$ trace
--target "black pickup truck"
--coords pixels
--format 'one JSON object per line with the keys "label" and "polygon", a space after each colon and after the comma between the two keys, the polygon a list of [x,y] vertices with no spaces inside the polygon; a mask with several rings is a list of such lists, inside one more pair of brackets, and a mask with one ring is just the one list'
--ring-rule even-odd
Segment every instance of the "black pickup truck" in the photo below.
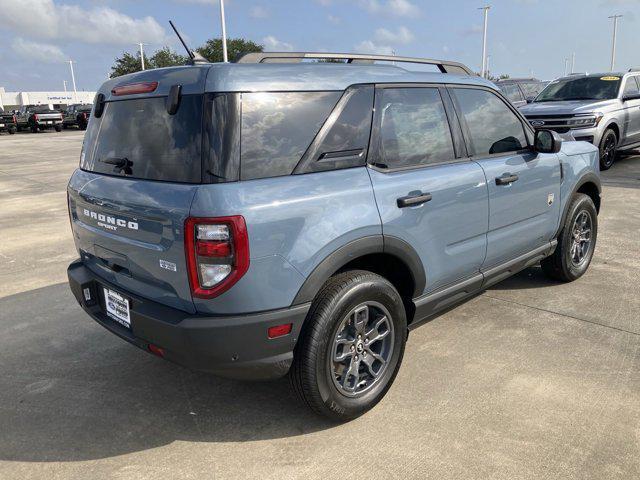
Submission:
{"label": "black pickup truck", "polygon": [[54,128],[59,133],[62,129],[62,113],[58,111],[50,109],[47,105],[29,105],[20,108],[16,113],[18,131],[24,128],[29,128],[33,134],[41,130]]}
{"label": "black pickup truck", "polygon": [[16,117],[13,113],[0,110],[0,132],[6,131],[10,134],[16,133],[17,129],[17,122]]}
{"label": "black pickup truck", "polygon": [[67,128],[71,126],[77,126],[81,130],[86,130],[92,108],[92,104],[73,104],[68,106],[67,110],[63,113],[63,128]]}

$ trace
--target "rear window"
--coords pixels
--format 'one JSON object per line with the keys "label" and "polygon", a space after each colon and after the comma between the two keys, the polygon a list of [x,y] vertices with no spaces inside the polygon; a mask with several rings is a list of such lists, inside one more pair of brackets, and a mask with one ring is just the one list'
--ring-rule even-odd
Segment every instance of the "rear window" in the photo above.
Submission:
{"label": "rear window", "polygon": [[241,159],[241,180],[279,176],[291,174],[337,102],[343,92],[260,92],[242,94]]}
{"label": "rear window", "polygon": [[[104,174],[125,176],[133,178],[190,183],[200,183],[202,179],[202,123],[203,95],[183,95],[178,112],[174,116],[167,113],[164,97],[157,97],[107,102],[102,116],[98,119],[91,119],[85,141],[80,165],[82,169]],[[95,143],[95,151],[91,151]]]}

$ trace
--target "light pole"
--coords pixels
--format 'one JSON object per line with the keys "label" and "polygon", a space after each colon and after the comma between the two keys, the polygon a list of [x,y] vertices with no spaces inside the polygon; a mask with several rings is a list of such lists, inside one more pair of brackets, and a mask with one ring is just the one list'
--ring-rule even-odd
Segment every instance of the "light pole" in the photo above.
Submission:
{"label": "light pole", "polygon": [[623,15],[615,15],[607,17],[613,20],[613,30],[612,49],[611,60],[610,71],[613,71],[615,66],[616,44],[617,35],[618,19],[623,17]]}
{"label": "light pole", "polygon": [[570,73],[572,74],[575,73],[575,57],[576,55],[574,51],[572,54],[571,69]]}
{"label": "light pole", "polygon": [[69,63],[72,80],[73,89],[74,93],[74,103],[77,103],[77,93],[76,84],[73,66],[73,60],[69,60],[68,63]]}
{"label": "light pole", "polygon": [[219,0],[220,7],[220,11],[222,31],[222,40],[223,56],[223,60],[226,64],[228,61],[227,49],[226,30],[226,26],[224,8],[224,0]]}
{"label": "light pole", "polygon": [[487,37],[488,17],[488,13],[491,6],[485,6],[478,9],[483,11],[484,20],[483,35],[482,62],[481,77],[486,78],[487,54],[486,52],[487,48]]}
{"label": "light pole", "polygon": [[565,57],[564,62],[564,76],[567,76],[568,74],[569,62],[569,58],[567,57]]}
{"label": "light pole", "polygon": [[138,43],[140,50],[141,65],[141,69],[144,71],[145,70],[144,53],[143,46],[147,44],[142,43]]}

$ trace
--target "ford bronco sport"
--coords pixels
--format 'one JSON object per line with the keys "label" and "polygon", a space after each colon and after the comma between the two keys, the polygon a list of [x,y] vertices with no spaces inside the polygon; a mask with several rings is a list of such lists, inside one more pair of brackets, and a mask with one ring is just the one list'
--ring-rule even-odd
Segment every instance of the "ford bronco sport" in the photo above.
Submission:
{"label": "ford bronco sport", "polygon": [[550,129],[562,134],[569,134],[577,140],[590,142],[599,148],[600,156],[600,170],[607,170],[612,166],[618,153],[640,147],[640,71],[631,71],[626,73],[576,74],[552,81],[529,105],[522,107],[521,111],[534,128]]}
{"label": "ford bronco sport", "polygon": [[[68,184],[68,203],[74,240],[80,257],[67,268],[70,286],[81,307],[104,328],[146,351],[190,368],[243,379],[268,379],[288,375],[295,391],[312,410],[338,420],[352,419],[373,407],[390,387],[401,364],[408,332],[435,314],[540,261],[545,272],[562,281],[576,280],[588,269],[596,243],[600,190],[597,148],[585,142],[563,142],[555,131],[533,131],[526,120],[493,86],[458,63],[393,57],[334,54],[249,54],[234,64],[201,64],[139,72],[107,81],[97,93],[77,169]],[[439,72],[412,72],[397,65],[405,61],[435,65]],[[310,58],[337,58],[346,63],[299,61]]]}

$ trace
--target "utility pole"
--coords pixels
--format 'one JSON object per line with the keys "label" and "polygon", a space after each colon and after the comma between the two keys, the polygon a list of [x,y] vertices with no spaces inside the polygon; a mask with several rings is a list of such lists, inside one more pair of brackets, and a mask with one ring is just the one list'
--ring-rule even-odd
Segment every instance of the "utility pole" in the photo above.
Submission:
{"label": "utility pole", "polygon": [[611,60],[610,71],[613,71],[615,67],[616,44],[617,35],[618,19],[623,17],[623,15],[615,15],[607,17],[613,20],[613,30],[612,49]]}
{"label": "utility pole", "polygon": [[145,70],[144,53],[143,46],[146,44],[142,43],[138,43],[140,50],[141,65],[141,69],[144,71]]}
{"label": "utility pole", "polygon": [[66,83],[67,84],[66,80],[63,80],[63,86],[65,94],[65,98],[67,95],[67,87]]}
{"label": "utility pole", "polygon": [[569,62],[569,58],[567,57],[565,57],[564,62],[564,76],[567,76],[568,74]]}
{"label": "utility pole", "polygon": [[491,74],[490,73],[490,63],[491,55],[487,55],[486,62],[486,78],[490,78]]}
{"label": "utility pole", "polygon": [[77,92],[75,78],[73,66],[73,60],[69,60],[68,62],[70,67],[73,88],[74,94],[74,103],[77,103]]}
{"label": "utility pole", "polygon": [[482,62],[481,76],[486,79],[487,61],[487,37],[488,17],[488,13],[491,6],[485,6],[478,9],[483,11],[484,20],[483,35]]}
{"label": "utility pole", "polygon": [[219,0],[222,31],[222,37],[223,59],[224,63],[228,63],[227,45],[226,32],[226,25],[224,7],[224,0]]}
{"label": "utility pole", "polygon": [[575,57],[576,55],[574,51],[572,54],[571,69],[570,73],[572,74],[575,73]]}

